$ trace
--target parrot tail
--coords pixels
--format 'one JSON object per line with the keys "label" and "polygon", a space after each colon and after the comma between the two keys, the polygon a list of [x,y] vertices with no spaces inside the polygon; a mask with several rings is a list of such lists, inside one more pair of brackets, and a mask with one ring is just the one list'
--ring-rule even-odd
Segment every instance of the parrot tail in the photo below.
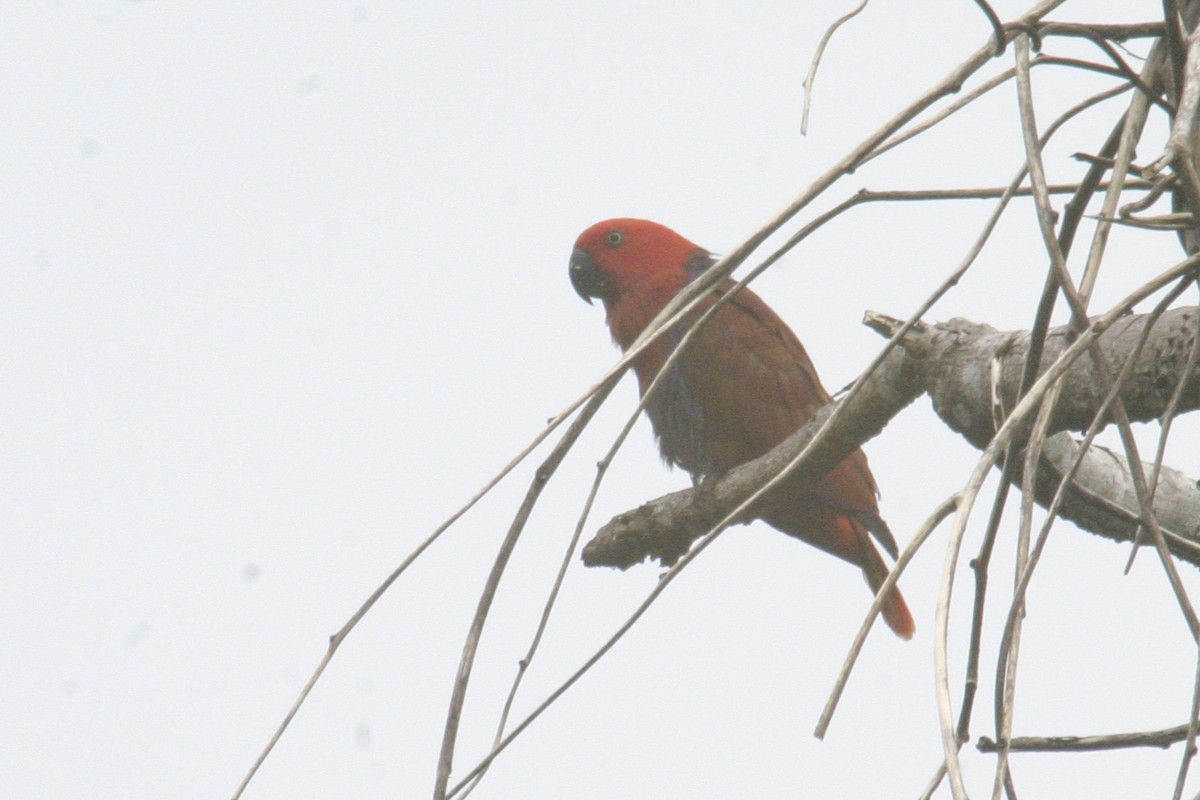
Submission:
{"label": "parrot tail", "polygon": [[[893,587],[885,599],[881,609],[883,617],[888,626],[900,637],[905,640],[910,640],[915,632],[915,624],[907,605],[897,587]],[[876,549],[864,535],[863,539],[865,560],[863,567],[863,574],[873,593],[877,593],[889,574],[889,569]]]}

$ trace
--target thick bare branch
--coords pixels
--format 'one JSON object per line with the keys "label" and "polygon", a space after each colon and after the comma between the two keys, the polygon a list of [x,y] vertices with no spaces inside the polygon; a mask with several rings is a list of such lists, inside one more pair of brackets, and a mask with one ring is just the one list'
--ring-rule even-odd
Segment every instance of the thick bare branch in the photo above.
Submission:
{"label": "thick bare branch", "polygon": [[[954,333],[956,341],[941,339],[935,359],[926,359],[925,381],[937,412],[943,420],[977,447],[985,447],[994,429],[991,398],[994,374],[1000,375],[997,387],[1004,408],[1015,405],[1021,372],[1030,343],[1027,331],[1001,332],[983,325],[956,318],[926,331]],[[1200,313],[1194,306],[1166,311],[1155,323],[1120,396],[1132,421],[1153,421],[1161,415],[1188,360]],[[1113,374],[1097,375],[1091,360],[1078,360],[1063,377],[1066,390],[1050,422],[1050,432],[1087,429],[1120,368],[1143,334],[1146,316],[1132,314],[1114,323],[1099,339]],[[1070,328],[1066,326],[1050,331],[1041,360],[1042,369],[1054,362],[1076,337]],[[1200,408],[1200,371],[1191,375],[1181,397],[1181,412]]]}
{"label": "thick bare branch", "polygon": [[[923,392],[928,392],[942,421],[977,447],[984,448],[993,435],[992,392],[998,390],[1006,407],[1013,406],[1030,338],[1027,331],[1002,332],[981,324],[957,318],[948,322],[914,328],[865,383],[840,420],[797,471],[814,480],[883,429],[888,420]],[[781,445],[763,457],[695,487],[660,497],[607,523],[584,549],[583,558],[586,565],[626,568],[651,557],[668,566],[684,554],[695,540],[805,448],[838,404],[833,403]],[[1171,398],[1197,332],[1198,308],[1188,307],[1167,311],[1152,326],[1120,396],[1134,421],[1157,420]],[[1126,463],[1121,456],[1098,446],[1088,451],[1061,514],[1087,530],[1122,542],[1134,537],[1140,517]],[[1047,503],[1075,455],[1076,443],[1065,431],[1085,429],[1096,414],[1115,375],[1097,376],[1091,360],[1079,359],[1062,378],[1067,388],[1049,425],[1056,434],[1047,441],[1035,487],[1039,504]],[[1159,522],[1169,534],[1171,549],[1180,557],[1200,566],[1200,488],[1186,475],[1164,467],[1154,505]],[[1144,332],[1147,316],[1130,314],[1108,327],[1097,339],[1110,364],[1123,364]],[[1055,361],[1074,339],[1066,327],[1050,331],[1042,359],[1043,369]],[[1180,399],[1180,411],[1200,408],[1200,371],[1193,368]],[[873,314],[870,325],[890,334],[893,320]]]}

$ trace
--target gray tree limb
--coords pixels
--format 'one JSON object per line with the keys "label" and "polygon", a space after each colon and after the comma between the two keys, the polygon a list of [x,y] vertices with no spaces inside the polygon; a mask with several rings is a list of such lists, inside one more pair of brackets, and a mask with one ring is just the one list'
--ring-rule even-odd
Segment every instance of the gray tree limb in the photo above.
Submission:
{"label": "gray tree limb", "polygon": [[[940,418],[977,448],[985,448],[995,428],[993,403],[997,398],[1002,408],[1013,407],[1029,341],[1028,331],[1001,332],[984,325],[956,318],[943,324],[915,326],[847,402],[838,400],[821,410],[814,419],[768,454],[692,488],[668,494],[614,518],[583,549],[584,564],[625,569],[648,558],[672,565],[697,539],[796,457],[810,442],[834,409],[844,405],[834,426],[795,471],[813,481],[883,429],[889,420],[922,393],[928,393]],[[1147,337],[1120,395],[1131,421],[1151,421],[1161,417],[1187,362],[1196,333],[1200,310],[1190,307],[1168,310],[1145,332],[1150,317],[1135,314],[1123,318],[1097,336],[1108,363],[1117,371],[1133,353],[1144,332]],[[1134,538],[1140,514],[1124,456],[1094,445],[1087,452],[1059,513],[1085,530],[1120,542]],[[1040,504],[1048,504],[1079,446],[1068,431],[1088,428],[1116,375],[1097,375],[1091,358],[1078,359],[1063,377],[1066,386],[1052,419],[1034,495]],[[1163,466],[1153,508],[1173,552],[1182,559],[1200,566],[1200,489],[1193,478]],[[1074,338],[1067,327],[1052,330],[1045,345],[1042,370],[1052,363]],[[1187,375],[1178,412],[1200,408],[1200,368]],[[899,324],[875,314],[868,323],[889,335]]]}

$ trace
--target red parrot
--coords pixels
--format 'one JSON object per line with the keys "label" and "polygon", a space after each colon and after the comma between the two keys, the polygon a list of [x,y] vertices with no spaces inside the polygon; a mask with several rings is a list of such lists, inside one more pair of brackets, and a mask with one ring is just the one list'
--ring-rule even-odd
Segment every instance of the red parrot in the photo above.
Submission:
{"label": "red parrot", "polygon": [[[831,401],[799,339],[760,297],[743,288],[710,319],[670,370],[646,407],[665,461],[683,468],[696,480],[720,474],[766,453],[810,420],[819,408]],[[613,219],[596,224],[578,236],[568,270],[573,287],[588,302],[597,297],[603,302],[612,339],[625,351],[678,291],[718,261],[714,255],[658,223],[636,219]],[[878,511],[876,486],[863,452],[855,451],[815,484],[786,480],[767,497],[760,517],[776,528],[860,567],[872,591],[877,591],[890,571],[869,537],[873,535],[894,559],[897,554],[896,542]],[[645,349],[633,362],[643,396],[681,337],[686,321]],[[904,640],[913,637],[914,621],[899,591],[893,587],[881,609],[888,626]],[[727,279],[709,294],[690,318],[695,319],[729,291],[735,282]]]}

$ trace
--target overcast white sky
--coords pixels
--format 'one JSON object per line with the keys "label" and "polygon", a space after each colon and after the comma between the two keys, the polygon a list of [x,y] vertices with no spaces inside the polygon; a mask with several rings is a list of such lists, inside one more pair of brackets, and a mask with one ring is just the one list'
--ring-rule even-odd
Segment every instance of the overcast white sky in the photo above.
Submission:
{"label": "overcast white sky", "polygon": [[[821,32],[850,2],[558,3],[60,2],[5,3],[0,22],[0,614],[0,796],[16,798],[229,797],[340,626],[408,552],[616,359],[598,309],[581,304],[567,281],[566,260],[577,232],[606,216],[651,216],[716,252],[734,247],[868,132],[984,42],[989,30],[973,2],[874,3],[836,39],[823,64],[808,138],[799,136],[803,79]],[[935,536],[902,583],[919,628],[910,644],[874,631],[825,742],[810,734],[869,598],[857,571],[758,524],[729,531],[674,583],[638,626],[496,763],[476,798],[915,797],[941,758],[933,696],[933,607],[946,536]],[[428,797],[454,671],[480,586],[533,468],[527,464],[432,548],[353,633],[245,797]],[[1089,734],[1165,727],[1185,722],[1196,657],[1156,562],[1145,557],[1123,578],[1127,550],[1062,525],[1031,593],[1017,711],[1018,734]],[[758,284],[806,343],[831,390],[850,382],[882,343],[858,323],[865,308],[904,316],[959,262],[991,207],[982,203],[863,208],[812,237]],[[636,401],[626,381],[547,490],[502,585],[468,696],[456,774],[484,755],[517,659],[523,654],[598,459]],[[952,126],[852,176],[822,208],[858,189],[1002,185],[1020,165],[1012,88],[1003,88]],[[935,504],[961,486],[978,453],[940,424],[921,400],[868,445],[886,517],[903,543]],[[516,708],[520,717],[577,667],[656,584],[658,568],[587,571],[577,563]],[[1028,205],[1017,205],[971,275],[931,314],[1027,328],[1045,265]],[[1021,797],[1169,797],[1179,747],[1163,752],[1013,758]],[[641,424],[611,470],[588,527],[688,481],[663,469]],[[1178,257],[1171,238],[1117,231],[1097,310]],[[1051,154],[1053,180],[1072,181],[1082,170],[1063,155],[1098,147],[1120,107],[1113,104],[1077,124]],[[1068,3],[1059,19],[1144,20],[1160,14],[1158,2]],[[1036,72],[1048,123],[1078,77],[1049,69]],[[1181,423],[1171,461],[1195,476],[1200,428]],[[992,760],[964,750],[973,792],[989,793]],[[956,616],[955,697],[960,695],[966,613]],[[990,687],[985,682],[973,735],[990,733]],[[1004,593],[1012,524],[992,584]],[[1025,5],[995,3],[1006,18]]]}

